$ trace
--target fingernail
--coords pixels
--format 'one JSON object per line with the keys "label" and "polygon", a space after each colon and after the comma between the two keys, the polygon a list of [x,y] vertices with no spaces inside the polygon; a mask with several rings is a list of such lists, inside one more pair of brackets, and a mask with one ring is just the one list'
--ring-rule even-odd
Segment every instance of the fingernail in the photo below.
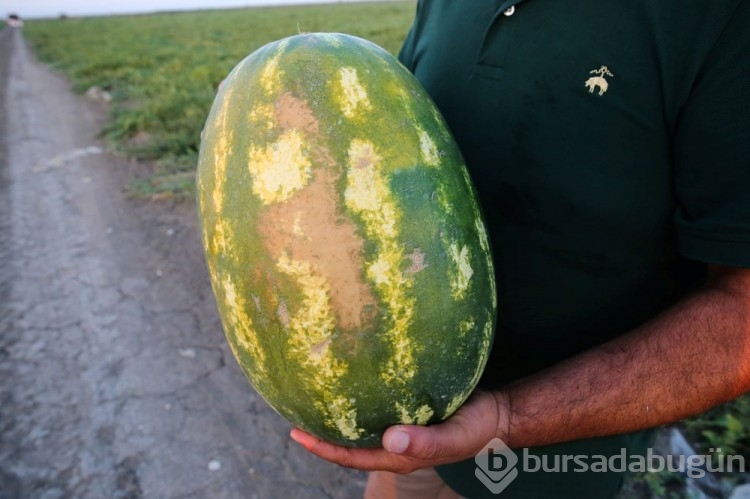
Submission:
{"label": "fingernail", "polygon": [[290,433],[290,437],[296,442],[305,448],[309,448],[316,443],[316,439],[308,434],[300,430],[295,428]]}
{"label": "fingernail", "polygon": [[385,444],[386,449],[390,452],[397,453],[403,453],[407,448],[409,444],[409,435],[405,432],[397,430],[390,434]]}

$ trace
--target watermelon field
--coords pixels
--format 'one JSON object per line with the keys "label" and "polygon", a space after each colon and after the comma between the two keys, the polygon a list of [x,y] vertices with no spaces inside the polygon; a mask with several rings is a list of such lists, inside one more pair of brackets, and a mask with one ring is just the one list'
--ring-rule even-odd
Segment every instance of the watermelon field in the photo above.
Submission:
{"label": "watermelon field", "polygon": [[[13,497],[13,489],[54,497],[109,497],[116,483],[116,497],[137,498],[143,489],[159,497],[351,497],[363,488],[363,474],[333,468],[290,448],[286,426],[252,391],[236,368],[223,338],[204,271],[195,214],[195,175],[201,131],[220,82],[242,58],[267,43],[301,32],[336,31],[364,37],[396,55],[413,18],[416,0],[401,0],[77,18],[27,20],[9,57],[0,57],[0,77],[8,80],[8,103],[15,95],[20,103],[8,116],[30,114],[35,118],[13,135],[17,123],[0,123],[9,143],[0,151],[0,334],[8,324],[23,326],[30,337],[26,353],[0,336],[0,498]],[[675,425],[696,454],[743,455],[750,465],[750,395]],[[622,497],[728,497],[737,487],[750,482],[750,475],[730,474],[692,486],[683,474],[666,472],[639,474],[628,482]],[[32,370],[40,365],[76,367],[97,390],[78,392],[56,370],[44,378]],[[62,133],[74,109],[86,116],[82,132],[70,133],[56,150],[36,126]],[[3,159],[19,161],[16,174],[32,194],[5,194]],[[25,401],[9,403],[15,382],[1,361],[18,355],[18,372],[37,383],[13,392]],[[27,258],[10,275],[28,272],[33,278],[12,287],[2,265],[11,253]],[[2,464],[37,453],[54,433],[66,435],[41,454],[54,456],[55,466],[34,457],[16,467]],[[53,359],[47,353],[47,342],[59,342],[70,332],[70,358]],[[48,411],[41,421],[9,422],[15,414],[38,414],[46,404],[59,412]],[[61,261],[53,268],[47,248],[63,249],[76,263]],[[19,107],[32,91],[51,94],[33,105],[33,113]],[[186,467],[196,471],[169,490],[161,481],[163,476],[182,476]],[[102,344],[75,335],[88,328],[105,331]],[[23,208],[21,217],[4,225],[3,217],[13,203]],[[67,413],[96,430],[74,430],[64,422]],[[143,429],[152,423],[169,436],[168,446]],[[8,476],[25,470],[38,473],[16,487]],[[660,449],[669,450],[672,427],[661,431]],[[72,230],[60,221],[56,211],[75,214]],[[95,488],[97,473],[108,476],[110,488]],[[90,415],[82,416],[87,398],[99,403]],[[196,340],[185,332],[192,329],[215,336]],[[29,221],[36,213],[46,223],[40,230]],[[124,276],[109,278],[110,266],[120,266]],[[114,352],[124,342],[129,357],[117,358]],[[90,220],[92,236],[81,229],[84,217]],[[73,310],[91,306],[96,305],[79,319]],[[57,331],[44,321],[50,317],[63,325]],[[90,247],[104,252],[96,258],[83,250]],[[16,434],[34,441],[16,446]],[[103,172],[102,165],[120,170],[112,176]],[[11,38],[8,28],[2,28],[0,42]],[[130,230],[138,232],[138,240],[124,239]],[[14,65],[27,72],[14,78]],[[128,194],[124,200],[114,200],[120,190]],[[241,495],[254,486],[259,494]],[[18,48],[23,37],[29,50]],[[57,106],[45,116],[46,105]],[[165,365],[169,376],[155,368]],[[86,194],[92,185],[101,191]],[[12,301],[25,296],[25,305]]]}
{"label": "watermelon field", "polygon": [[219,83],[241,59],[266,43],[301,32],[333,31],[346,33],[369,39],[393,53],[397,52],[413,17],[416,1],[407,1],[316,5],[170,13],[162,14],[40,20],[27,22],[23,32],[39,58],[65,73],[72,82],[75,90],[82,93],[92,88],[100,90],[111,100],[110,109],[111,120],[102,132],[115,149],[133,157],[157,161],[153,170],[130,185],[134,193],[147,196],[191,193],[200,132]]}

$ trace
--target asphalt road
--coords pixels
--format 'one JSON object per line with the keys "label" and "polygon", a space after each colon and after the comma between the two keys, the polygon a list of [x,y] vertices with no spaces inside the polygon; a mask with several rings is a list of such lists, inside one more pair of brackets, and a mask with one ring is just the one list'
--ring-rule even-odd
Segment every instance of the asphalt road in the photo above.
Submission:
{"label": "asphalt road", "polygon": [[139,203],[124,197],[122,187],[132,163],[108,152],[97,136],[107,112],[102,105],[72,94],[66,81],[35,61],[18,29],[3,29],[0,38],[0,499],[19,498],[317,498],[361,497],[364,475],[333,466],[307,454],[288,438],[289,425],[255,394],[239,369],[224,340],[205,271],[193,203]]}

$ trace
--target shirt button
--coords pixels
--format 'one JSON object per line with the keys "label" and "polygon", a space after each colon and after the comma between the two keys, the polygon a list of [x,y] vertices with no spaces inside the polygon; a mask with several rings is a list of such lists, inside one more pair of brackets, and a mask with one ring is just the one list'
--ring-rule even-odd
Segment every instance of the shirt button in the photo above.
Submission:
{"label": "shirt button", "polygon": [[506,16],[512,16],[515,12],[515,6],[511,6],[502,13]]}

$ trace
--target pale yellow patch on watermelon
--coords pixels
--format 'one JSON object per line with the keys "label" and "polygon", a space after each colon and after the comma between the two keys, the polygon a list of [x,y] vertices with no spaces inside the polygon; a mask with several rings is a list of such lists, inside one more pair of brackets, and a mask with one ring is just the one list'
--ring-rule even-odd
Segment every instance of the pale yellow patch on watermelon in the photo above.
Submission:
{"label": "pale yellow patch on watermelon", "polygon": [[[216,137],[212,150],[214,187],[211,196],[214,213],[221,214],[223,207],[227,168],[229,156],[234,139],[234,131],[228,123],[229,104],[231,100],[232,90],[227,90],[215,121],[217,129],[214,133]],[[227,249],[227,224],[221,216],[217,216],[213,228],[213,245],[205,248],[211,248],[214,253],[224,253]]]}
{"label": "pale yellow patch on watermelon", "polygon": [[455,299],[462,299],[469,286],[473,273],[470,261],[470,255],[469,248],[465,245],[459,249],[458,244],[452,243],[449,248],[449,253],[455,267],[455,271],[449,276],[452,294]]}
{"label": "pale yellow patch on watermelon", "polygon": [[255,105],[251,110],[249,114],[249,119],[253,125],[269,130],[273,129],[276,125],[275,118],[275,108],[270,104],[261,102]]}
{"label": "pale yellow patch on watermelon", "polygon": [[403,424],[410,424],[425,425],[434,414],[434,410],[429,405],[425,404],[413,411],[411,411],[409,407],[397,402],[394,406],[399,414],[400,422]]}
{"label": "pale yellow patch on watermelon", "polygon": [[265,353],[259,346],[256,334],[253,328],[253,321],[246,311],[247,302],[237,293],[235,285],[230,277],[226,276],[220,282],[220,289],[224,299],[220,302],[225,309],[225,315],[228,319],[233,338],[229,338],[229,342],[233,350],[240,349],[252,358],[258,372],[264,372]]}
{"label": "pale yellow patch on watermelon", "polygon": [[[488,277],[490,284],[492,296],[496,297],[496,284],[494,272],[490,271],[494,268],[493,265],[492,256],[488,237],[485,226],[479,212],[475,207],[475,227],[479,237],[480,246],[486,257],[487,267],[490,270]],[[497,304],[495,299],[492,299],[493,309],[497,309]]]}
{"label": "pale yellow patch on watermelon", "polygon": [[389,272],[391,269],[391,264],[385,259],[381,255],[375,262],[370,265],[367,270],[368,276],[375,284],[379,285],[388,283],[389,277]]}
{"label": "pale yellow patch on watermelon", "polygon": [[212,158],[214,162],[212,175],[214,179],[214,188],[212,194],[213,207],[215,212],[220,212],[223,204],[224,184],[226,177],[226,173],[228,158],[234,137],[233,129],[228,124],[228,120],[229,104],[231,100],[232,94],[231,90],[227,90],[218,113],[214,121],[217,130],[213,134],[216,138],[213,144],[212,154]]}
{"label": "pale yellow patch on watermelon", "polygon": [[422,425],[426,424],[433,415],[434,411],[429,405],[425,404],[416,411],[414,420],[416,424]]}
{"label": "pale yellow patch on watermelon", "polygon": [[437,107],[433,106],[432,112],[434,121],[444,140],[450,141],[454,140],[447,126],[443,117]]}
{"label": "pale yellow patch on watermelon", "polygon": [[271,204],[285,201],[297,191],[307,186],[311,178],[311,162],[305,150],[305,144],[302,136],[297,130],[286,130],[277,141],[263,148],[250,147],[248,167],[253,177],[253,193],[259,197],[264,204]]}
{"label": "pale yellow patch on watermelon", "polygon": [[277,261],[277,268],[283,273],[295,278],[301,289],[303,298],[302,303],[290,321],[290,326],[296,334],[289,339],[291,350],[302,355],[304,364],[322,368],[322,375],[328,378],[338,378],[346,372],[346,364],[339,360],[331,357],[329,346],[331,337],[335,331],[336,323],[334,315],[330,305],[330,290],[328,284],[323,277],[316,275],[309,262],[292,260],[284,251]]}
{"label": "pale yellow patch on watermelon", "polygon": [[328,408],[329,412],[332,416],[329,420],[329,425],[332,423],[345,438],[353,441],[360,439],[365,430],[357,427],[357,410],[353,407],[355,402],[342,396],[338,396],[333,399]]}
{"label": "pale yellow patch on watermelon", "polygon": [[315,270],[309,262],[292,260],[286,253],[282,253],[276,264],[279,271],[295,279],[303,297],[301,304],[290,319],[288,325],[292,332],[288,339],[289,354],[293,357],[312,374],[305,379],[309,388],[314,392],[315,406],[326,414],[328,425],[338,430],[346,438],[354,440],[359,438],[366,431],[356,426],[356,408],[351,400],[333,393],[339,392],[339,381],[348,369],[347,363],[339,359],[331,352],[330,345],[336,329],[336,320],[331,306],[330,287],[324,278],[316,274]]}
{"label": "pale yellow patch on watermelon", "polygon": [[232,135],[231,131],[222,130],[214,144],[213,156],[214,160],[214,171],[215,185],[212,194],[212,200],[215,212],[219,212],[222,208],[224,196],[224,187],[228,154]]}
{"label": "pale yellow patch on watermelon", "polygon": [[459,323],[459,335],[464,336],[467,334],[475,327],[476,323],[474,318],[470,318],[463,320]]}
{"label": "pale yellow patch on watermelon", "polygon": [[447,418],[455,412],[463,403],[468,397],[468,395],[466,392],[462,392],[454,397],[448,405],[443,416],[443,419]]}
{"label": "pale yellow patch on watermelon", "polygon": [[348,152],[348,162],[350,167],[347,173],[347,187],[345,191],[345,201],[349,207],[359,213],[368,213],[373,223],[369,224],[368,228],[374,231],[374,235],[380,240],[394,240],[397,235],[397,223],[396,207],[380,168],[382,159],[377,153],[374,146],[371,142],[355,138],[351,143]]}
{"label": "pale yellow patch on watermelon", "polygon": [[359,109],[370,110],[372,107],[365,87],[360,83],[357,71],[355,67],[345,67],[340,69],[339,74],[339,82],[341,89],[339,104],[344,115],[348,118],[354,118]]}
{"label": "pale yellow patch on watermelon", "polygon": [[402,264],[407,258],[399,242],[398,224],[399,218],[397,205],[388,187],[387,181],[382,170],[381,158],[370,141],[356,139],[351,142],[348,153],[347,183],[344,196],[347,207],[359,215],[363,220],[368,237],[378,243],[377,256],[367,264],[367,278],[374,283],[388,310],[387,316],[390,324],[384,335],[391,342],[392,354],[380,377],[387,383],[407,382],[417,372],[414,356],[415,346],[408,334],[414,312],[415,300],[408,292],[413,284],[412,274],[407,275],[401,271]]}
{"label": "pale yellow patch on watermelon", "polygon": [[437,193],[438,201],[441,211],[447,216],[452,215],[454,211],[453,203],[450,200],[450,196],[449,191],[455,186],[443,183],[438,186]]}
{"label": "pale yellow patch on watermelon", "polygon": [[474,213],[475,217],[475,226],[479,239],[480,245],[483,251],[488,254],[490,253],[489,239],[486,230],[484,223],[482,221],[478,211]]}
{"label": "pale yellow patch on watermelon", "polygon": [[420,128],[418,129],[420,141],[420,150],[423,161],[430,166],[438,166],[440,162],[439,152],[434,141],[426,131]]}
{"label": "pale yellow patch on watermelon", "polygon": [[345,195],[347,204],[357,211],[373,211],[380,208],[382,196],[387,195],[382,179],[377,178],[379,173],[375,168],[383,160],[375,151],[375,147],[372,142],[355,138],[349,145],[349,163],[350,167],[347,178],[348,183]]}
{"label": "pale yellow patch on watermelon", "polygon": [[214,253],[219,254],[219,253],[226,254],[229,248],[227,233],[230,231],[227,220],[222,218],[217,218],[214,223],[213,240],[213,245],[212,249]]}
{"label": "pale yellow patch on watermelon", "polygon": [[265,65],[261,73],[260,80],[263,88],[267,95],[272,95],[276,93],[281,83],[281,73],[279,67],[279,56],[277,55],[269,60]]}
{"label": "pale yellow patch on watermelon", "polygon": [[[493,335],[493,323],[489,320],[485,322],[483,333],[483,338],[482,355],[480,358],[480,364],[483,364],[487,359],[489,355],[490,349],[491,340]],[[477,370],[481,373],[482,367]]]}

